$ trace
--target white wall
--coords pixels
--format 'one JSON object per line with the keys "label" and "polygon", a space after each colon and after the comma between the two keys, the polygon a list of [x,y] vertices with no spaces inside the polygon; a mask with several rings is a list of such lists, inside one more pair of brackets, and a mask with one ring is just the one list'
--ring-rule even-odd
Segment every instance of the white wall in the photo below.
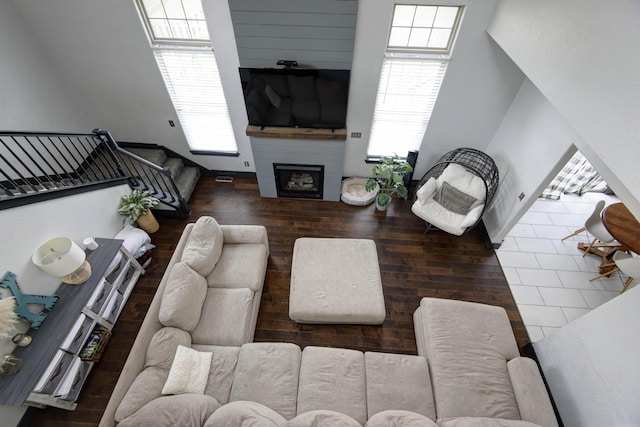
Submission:
{"label": "white wall", "polygon": [[57,71],[51,67],[51,53],[40,44],[38,39],[32,34],[10,1],[0,1],[0,57],[2,61],[0,68],[0,130],[15,130],[85,132],[92,130],[86,128],[87,122],[86,105],[65,87],[65,81],[59,78]]}
{"label": "white wall", "polygon": [[640,341],[637,336],[640,323],[640,287],[635,286],[621,295],[602,305],[534,344],[534,348],[538,357],[563,422],[566,427],[630,427],[640,425],[640,365],[637,358],[640,353]]}
{"label": "white wall", "polygon": [[[496,2],[492,0],[479,1],[442,1],[437,4],[465,5],[466,9],[450,63],[419,155],[415,178],[419,178],[442,155],[449,150],[464,146],[485,150],[524,79],[523,75],[486,33]],[[371,166],[364,163],[379,77],[391,19],[394,1],[359,1],[358,18],[349,98],[348,131],[362,132],[362,139],[348,138],[345,162],[345,176],[368,176],[371,172]],[[433,2],[419,1],[414,3],[428,4]]]}
{"label": "white wall", "polygon": [[535,1],[521,0],[501,0],[488,32],[582,138],[576,142],[577,147],[600,173],[610,186],[636,216],[640,218],[640,172],[637,161],[640,157],[640,78],[640,56],[637,51],[640,44],[640,8],[637,1],[617,0],[604,2],[596,0]]}
{"label": "white wall", "polygon": [[[92,1],[76,0],[12,0],[28,28],[50,54],[51,60],[45,67],[54,70],[63,77],[70,91],[77,93],[92,107],[89,130],[98,127],[110,130],[117,140],[161,144],[209,169],[247,171],[252,170],[243,166],[245,160],[252,164],[248,139],[241,148],[242,154],[239,158],[212,156],[194,156],[190,154],[185,138],[158,69],[133,0]],[[229,35],[215,33],[220,40],[229,40]],[[176,128],[169,127],[168,120],[174,120]]]}
{"label": "white wall", "polygon": [[[116,212],[120,197],[131,192],[128,184],[100,190],[0,211],[0,275],[9,270],[16,274],[18,284],[24,293],[47,295],[54,293],[59,285],[59,281],[47,275],[31,262],[32,253],[38,245],[52,238],[63,236],[69,237],[83,249],[82,240],[87,236],[113,238],[123,228],[122,217]],[[0,405],[0,417],[3,421],[2,425],[17,425],[24,412],[24,408]],[[12,348],[8,338],[3,338],[0,342],[0,353]]]}
{"label": "white wall", "polygon": [[[546,186],[575,152],[575,144],[580,141],[580,137],[566,121],[529,80],[525,80],[486,151],[495,161],[500,173],[500,185],[493,201],[484,214],[483,220],[492,243],[499,244],[541,193]],[[522,191],[526,195],[521,202],[518,197]]]}
{"label": "white wall", "polygon": [[[90,128],[101,127],[110,130],[118,140],[162,144],[211,170],[254,171],[249,141],[244,134],[247,122],[237,69],[239,64],[227,0],[204,0],[204,6],[223,81],[241,157],[191,156],[160,75],[132,0],[114,0],[107,2],[89,2],[82,0],[59,0],[55,2],[40,0],[11,0],[23,17],[28,28],[51,55],[51,61],[46,65],[65,80],[70,92],[77,93],[91,104]],[[497,0],[469,1],[457,2],[448,0],[443,3],[467,4],[464,21],[433,118],[419,157],[416,175],[421,175],[444,152],[462,145],[485,149],[522,81],[522,75],[485,32]],[[370,175],[371,167],[364,162],[381,64],[394,1],[359,1],[348,116],[349,131],[362,132],[362,139],[347,139],[344,175]],[[166,122],[171,118],[179,127],[171,128]]]}

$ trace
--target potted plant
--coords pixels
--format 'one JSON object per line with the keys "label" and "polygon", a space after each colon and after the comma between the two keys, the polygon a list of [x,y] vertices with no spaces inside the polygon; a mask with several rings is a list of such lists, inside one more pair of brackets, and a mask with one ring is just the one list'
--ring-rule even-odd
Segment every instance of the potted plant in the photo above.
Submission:
{"label": "potted plant", "polygon": [[404,184],[403,177],[413,170],[412,166],[395,154],[392,156],[383,156],[380,161],[373,166],[372,170],[375,177],[368,179],[365,188],[368,191],[372,191],[377,183],[381,190],[376,198],[376,208],[381,211],[385,211],[391,202],[394,195],[406,201],[408,194],[408,190]]}
{"label": "potted plant", "polygon": [[159,203],[158,199],[153,196],[147,191],[134,190],[128,195],[121,196],[118,213],[124,217],[124,221],[131,224],[135,223],[148,233],[152,233],[158,230],[159,225],[150,209]]}

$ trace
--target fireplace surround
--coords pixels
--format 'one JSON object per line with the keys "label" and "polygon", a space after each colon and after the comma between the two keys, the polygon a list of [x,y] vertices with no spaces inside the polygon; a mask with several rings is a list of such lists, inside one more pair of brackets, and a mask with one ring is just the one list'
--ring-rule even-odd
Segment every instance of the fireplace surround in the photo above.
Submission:
{"label": "fireplace surround", "polygon": [[[321,181],[322,185],[322,195],[312,199],[328,201],[340,201],[341,182],[342,182],[345,145],[344,140],[328,139],[308,139],[269,137],[261,137],[250,135],[250,137],[260,194],[263,197],[275,198],[280,197],[291,197],[280,195],[277,190],[274,164],[297,165],[306,167],[323,166],[323,172]],[[298,180],[304,178],[298,176]]]}

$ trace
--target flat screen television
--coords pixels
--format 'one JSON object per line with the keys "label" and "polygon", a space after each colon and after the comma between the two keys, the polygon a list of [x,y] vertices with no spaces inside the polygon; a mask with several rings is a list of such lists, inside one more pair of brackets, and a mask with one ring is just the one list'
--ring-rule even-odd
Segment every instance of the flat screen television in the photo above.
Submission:
{"label": "flat screen television", "polygon": [[326,129],[340,129],[346,127],[346,123],[350,70],[311,69],[305,68],[247,68],[241,67],[239,71],[243,89],[249,124],[262,127],[292,127]]}

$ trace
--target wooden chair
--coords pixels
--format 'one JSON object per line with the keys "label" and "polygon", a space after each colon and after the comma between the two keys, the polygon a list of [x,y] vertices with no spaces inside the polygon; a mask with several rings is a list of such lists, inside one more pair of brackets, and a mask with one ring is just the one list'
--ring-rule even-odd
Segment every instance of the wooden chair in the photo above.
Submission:
{"label": "wooden chair", "polygon": [[[600,247],[619,247],[619,244],[612,244],[616,239],[609,233],[605,227],[601,217],[601,213],[605,205],[605,200],[599,200],[596,205],[593,212],[585,222],[585,226],[560,240],[564,241],[569,238],[586,231],[594,237],[590,243],[584,250],[583,257],[588,253],[593,253],[602,257],[607,253],[594,252],[593,249]],[[596,243],[600,241],[600,245]]]}
{"label": "wooden chair", "polygon": [[620,293],[625,292],[635,278],[640,278],[640,259],[624,251],[617,251],[612,257],[613,262],[602,266],[616,266],[612,270],[602,274],[590,280],[591,281],[610,276],[614,273],[619,271],[629,276],[624,285]]}

